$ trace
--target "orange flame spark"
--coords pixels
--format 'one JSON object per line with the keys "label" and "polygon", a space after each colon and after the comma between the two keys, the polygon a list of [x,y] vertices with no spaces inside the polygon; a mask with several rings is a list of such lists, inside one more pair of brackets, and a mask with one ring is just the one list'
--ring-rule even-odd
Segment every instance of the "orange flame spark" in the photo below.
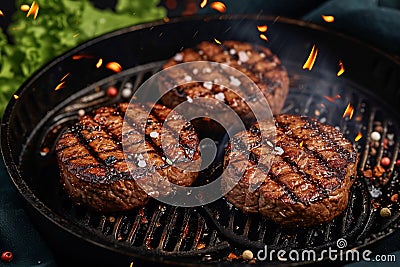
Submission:
{"label": "orange flame spark", "polygon": [[29,5],[25,4],[24,4],[20,6],[20,10],[24,12],[25,12],[29,11],[30,7]]}
{"label": "orange flame spark", "polygon": [[2,10],[0,10],[0,16],[4,16],[4,12],[3,14]]}
{"label": "orange flame spark", "polygon": [[267,39],[266,35],[262,34],[260,34],[260,38],[263,40],[268,41],[268,37]]}
{"label": "orange flame spark", "polygon": [[355,138],[356,143],[358,141],[362,138],[362,133],[360,132],[359,131],[356,137]]}
{"label": "orange flame spark", "polygon": [[34,1],[33,1],[28,12],[27,13],[26,17],[28,17],[33,14],[34,18],[35,19],[36,19],[39,11],[39,5]]}
{"label": "orange flame spark", "polygon": [[211,3],[210,7],[215,10],[221,13],[225,13],[226,11],[226,7],[224,3],[220,2],[215,2]]}
{"label": "orange flame spark", "polygon": [[334,16],[328,15],[323,15],[321,16],[324,21],[329,23],[334,22],[335,19]]}
{"label": "orange flame spark", "polygon": [[102,58],[100,58],[96,64],[96,68],[100,68],[103,62]]}
{"label": "orange flame spark", "polygon": [[335,99],[339,99],[342,97],[339,95],[337,95],[333,97],[328,96],[324,96],[324,98],[328,100],[329,102],[333,103],[337,100]]}
{"label": "orange flame spark", "polygon": [[204,0],[200,3],[200,7],[203,8],[207,5],[207,0]]}
{"label": "orange flame spark", "polygon": [[344,114],[343,112],[343,116],[341,117],[345,118],[347,115],[351,120],[352,118],[354,113],[354,109],[352,105],[349,103],[346,108]]}
{"label": "orange flame spark", "polygon": [[110,62],[106,64],[106,68],[118,73],[119,72],[123,71],[122,70],[122,68],[120,64],[116,62]]}
{"label": "orange flame spark", "polygon": [[15,100],[19,99],[19,96],[14,94],[13,96]]}
{"label": "orange flame spark", "polygon": [[71,74],[69,73],[66,74],[62,77],[60,81],[62,82],[63,81]]}
{"label": "orange flame spark", "polygon": [[329,96],[325,96],[323,97],[329,101],[329,102],[334,103],[335,101],[335,99]]}
{"label": "orange flame spark", "polygon": [[214,38],[214,40],[217,44],[221,44],[221,43],[218,39]]}
{"label": "orange flame spark", "polygon": [[312,70],[310,69],[312,69],[316,59],[318,52],[318,47],[317,49],[315,45],[313,45],[312,49],[306,62],[304,63],[303,68],[304,69]]}
{"label": "orange flame spark", "polygon": [[260,25],[258,26],[257,27],[258,31],[262,32],[266,32],[268,28],[267,25]]}
{"label": "orange flame spark", "polygon": [[165,22],[169,22],[170,20],[168,17],[164,17],[163,20]]}
{"label": "orange flame spark", "polygon": [[55,87],[54,91],[55,90],[56,91],[64,87],[65,83],[65,81],[64,81],[60,83]]}
{"label": "orange flame spark", "polygon": [[343,74],[345,70],[342,60],[339,60],[339,66],[340,68],[338,72],[337,71],[337,75],[338,77]]}
{"label": "orange flame spark", "polygon": [[72,58],[73,60],[77,60],[85,58],[92,58],[92,56],[83,54],[76,54],[78,55],[73,55]]}

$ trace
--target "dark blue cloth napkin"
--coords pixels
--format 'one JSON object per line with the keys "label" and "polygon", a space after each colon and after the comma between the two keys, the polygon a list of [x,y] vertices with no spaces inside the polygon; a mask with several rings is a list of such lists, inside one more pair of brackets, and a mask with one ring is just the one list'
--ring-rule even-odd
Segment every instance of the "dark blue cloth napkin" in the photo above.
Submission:
{"label": "dark blue cloth napkin", "polygon": [[10,263],[2,263],[0,260],[0,266],[30,266],[45,267],[56,266],[51,252],[47,245],[35,228],[32,224],[24,209],[24,204],[17,191],[12,184],[4,165],[3,159],[0,159],[0,254],[6,251],[12,251],[14,258]]}

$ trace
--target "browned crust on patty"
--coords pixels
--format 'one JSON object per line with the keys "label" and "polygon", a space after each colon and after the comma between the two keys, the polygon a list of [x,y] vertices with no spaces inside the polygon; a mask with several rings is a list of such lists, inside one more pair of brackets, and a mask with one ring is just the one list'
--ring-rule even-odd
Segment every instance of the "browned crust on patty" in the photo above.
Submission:
{"label": "browned crust on patty", "polygon": [[[198,172],[185,172],[169,163],[173,162],[183,168],[197,159],[196,164],[200,164],[199,157],[198,138],[190,124],[183,121],[181,116],[177,115],[168,120],[164,129],[164,151],[168,150],[168,157],[164,155],[161,146],[161,130],[165,119],[172,110],[156,104],[148,118],[145,105],[123,103],[115,106],[99,108],[92,113],[81,118],[78,123],[61,135],[57,143],[56,148],[62,183],[67,192],[75,202],[86,204],[97,210],[104,212],[128,210],[137,207],[143,206],[148,201],[149,197],[134,179],[143,179],[149,186],[153,185],[159,189],[155,194],[170,194],[171,187],[168,181],[178,185],[189,186],[196,180]],[[179,142],[174,139],[173,124],[182,126],[178,134]],[[139,164],[143,157],[146,152],[149,160],[144,164]],[[126,138],[123,151],[122,144],[122,135]],[[126,113],[128,106],[130,111]]]}
{"label": "browned crust on patty", "polygon": [[[247,145],[252,147],[250,161],[246,158],[240,158],[240,152],[230,152],[228,147],[225,163],[227,165],[229,161],[247,162],[246,171],[237,185],[230,191],[226,195],[227,200],[246,213],[259,213],[285,227],[307,227],[329,222],[342,213],[347,206],[350,189],[357,175],[356,168],[358,157],[353,145],[338,130],[331,126],[323,124],[312,118],[284,114],[275,116],[276,124],[276,146],[281,148],[283,152],[272,155],[273,163],[269,169],[261,164],[257,165],[257,159],[260,155],[260,149],[265,145],[260,142],[259,132],[255,130],[260,126],[253,127],[253,132],[241,132],[234,137],[241,140],[245,134],[250,139]],[[249,191],[249,187],[254,181],[253,177],[263,181],[254,193]],[[229,172],[222,181],[225,187],[229,182]]]}
{"label": "browned crust on patty", "polygon": [[[260,89],[266,98],[273,114],[277,114],[281,111],[287,96],[289,88],[289,80],[287,72],[276,55],[273,54],[268,48],[237,41],[225,41],[220,45],[208,42],[203,42],[192,48],[187,48],[168,61],[163,67],[164,69],[177,64],[185,62],[200,61],[211,61],[226,64],[240,71],[249,77]],[[245,121],[250,123],[255,121],[249,107],[244,100],[232,91],[214,84],[212,88],[199,83],[191,83],[176,88],[167,93],[162,99],[164,104],[172,108],[185,101],[189,98],[193,99],[198,97],[215,98],[222,100],[228,105]],[[238,78],[230,75],[229,71],[223,72],[211,72],[207,74],[207,69],[197,70],[193,69],[191,73],[178,72],[173,74],[170,78],[174,80],[183,80],[185,76],[194,76],[195,71],[206,73],[201,76],[206,77],[211,81],[225,81],[224,84],[235,84],[237,81],[232,82],[231,77]],[[244,85],[247,81],[238,79]],[[240,86],[244,88],[251,88],[248,86]],[[250,90],[249,95],[255,95]]]}

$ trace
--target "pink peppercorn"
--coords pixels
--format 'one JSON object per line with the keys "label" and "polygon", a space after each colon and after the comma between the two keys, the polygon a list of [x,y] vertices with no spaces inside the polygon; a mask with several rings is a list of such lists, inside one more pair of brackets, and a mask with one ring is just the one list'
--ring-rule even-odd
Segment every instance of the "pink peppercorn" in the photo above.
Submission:
{"label": "pink peppercorn", "polygon": [[111,86],[107,89],[107,93],[106,91],[107,96],[112,97],[113,97],[117,96],[118,92],[118,90],[113,86]]}
{"label": "pink peppercorn", "polygon": [[386,157],[383,157],[381,160],[381,165],[385,167],[389,166],[391,161],[390,162],[390,158]]}

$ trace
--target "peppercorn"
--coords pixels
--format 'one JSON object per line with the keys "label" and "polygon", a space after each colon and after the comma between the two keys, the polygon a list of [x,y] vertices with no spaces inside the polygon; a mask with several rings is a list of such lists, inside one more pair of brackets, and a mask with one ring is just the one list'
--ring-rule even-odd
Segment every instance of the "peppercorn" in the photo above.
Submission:
{"label": "peppercorn", "polygon": [[253,255],[252,251],[248,250],[245,250],[242,254],[243,259],[245,260],[249,260],[253,259]]}
{"label": "peppercorn", "polygon": [[384,218],[390,217],[391,216],[391,212],[389,208],[384,207],[384,209],[383,207],[380,211],[380,216]]}
{"label": "peppercorn", "polygon": [[107,96],[112,97],[113,97],[117,96],[118,92],[117,88],[113,87],[115,86],[112,86],[108,87],[106,94],[107,92]]}
{"label": "peppercorn", "polygon": [[390,162],[390,158],[388,157],[383,157],[381,160],[381,165],[385,167],[389,166],[391,161]]}
{"label": "peppercorn", "polygon": [[12,252],[6,251],[7,252],[3,252],[1,256],[1,260],[4,262],[11,262],[13,258],[13,256]]}

